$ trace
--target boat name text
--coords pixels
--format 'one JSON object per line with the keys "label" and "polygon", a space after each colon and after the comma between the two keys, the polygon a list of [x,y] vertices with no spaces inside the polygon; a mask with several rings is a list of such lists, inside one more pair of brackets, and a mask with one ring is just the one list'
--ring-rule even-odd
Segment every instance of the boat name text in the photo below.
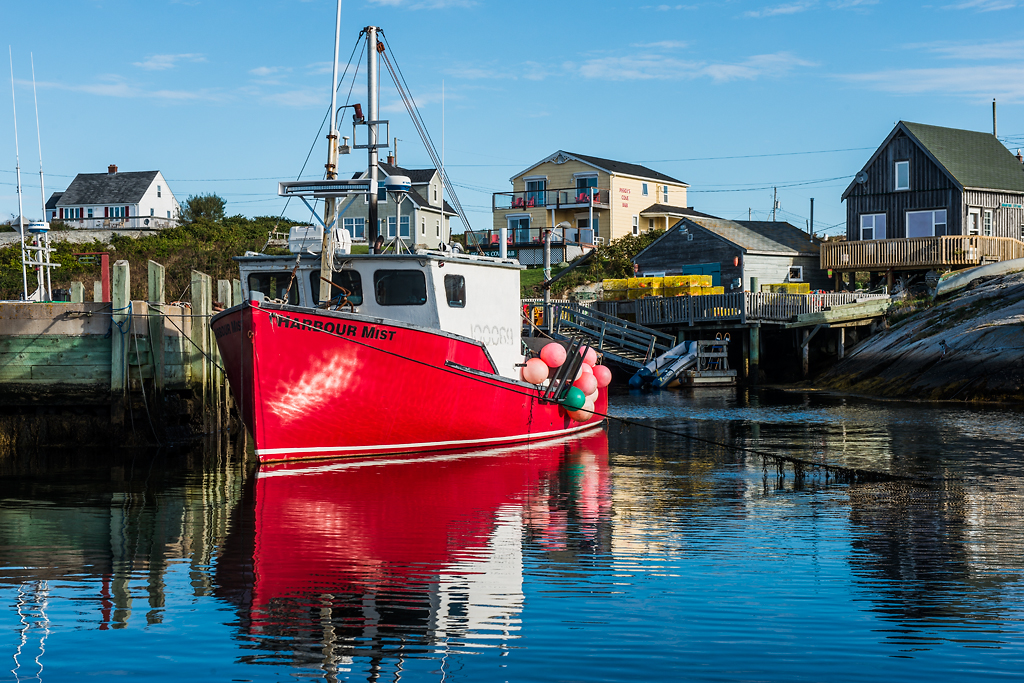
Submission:
{"label": "boat name text", "polygon": [[392,341],[397,331],[380,328],[365,324],[360,327],[348,323],[294,318],[276,313],[272,318],[276,318],[278,327],[293,328],[316,331],[321,331],[336,335],[376,339],[384,341]]}

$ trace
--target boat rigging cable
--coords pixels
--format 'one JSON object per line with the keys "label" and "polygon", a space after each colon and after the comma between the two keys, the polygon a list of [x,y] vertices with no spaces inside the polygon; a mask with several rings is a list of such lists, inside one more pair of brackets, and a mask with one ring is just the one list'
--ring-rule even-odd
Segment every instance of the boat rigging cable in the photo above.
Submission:
{"label": "boat rigging cable", "polygon": [[[775,464],[781,473],[784,465],[788,463],[793,467],[797,477],[801,478],[806,470],[820,470],[833,477],[838,482],[852,483],[901,481],[912,482],[916,480],[903,475],[828,464],[791,456],[777,454],[743,446],[732,445],[637,421],[592,411],[594,415],[626,425],[645,428],[656,432],[668,434],[692,441],[715,446],[728,450],[752,454],[761,457],[766,469],[769,460]],[[433,369],[454,374],[492,386],[499,381],[465,372],[453,367],[436,365],[402,355],[350,337],[336,334],[293,319],[292,324],[308,330],[321,333],[382,353]],[[507,386],[502,382],[502,389],[535,399],[539,398],[537,394]],[[251,310],[266,313],[273,318],[278,314],[253,305]],[[201,353],[207,353],[200,348]]]}
{"label": "boat rigging cable", "polygon": [[463,224],[466,232],[475,234],[471,227],[464,210],[446,173],[427,129],[401,70],[397,65],[397,59],[393,65],[388,53],[393,52],[385,33],[381,29],[380,34],[384,45],[378,44],[378,50],[393,80],[404,105],[432,161],[440,171],[442,182],[449,195],[451,202]]}

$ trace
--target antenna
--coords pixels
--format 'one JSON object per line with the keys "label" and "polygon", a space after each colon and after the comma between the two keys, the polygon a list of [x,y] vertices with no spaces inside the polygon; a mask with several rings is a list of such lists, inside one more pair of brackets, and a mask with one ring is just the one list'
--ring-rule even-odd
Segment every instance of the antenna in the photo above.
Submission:
{"label": "antenna", "polygon": [[[42,216],[41,221],[43,225],[48,227],[46,212],[46,205],[41,145],[41,132],[39,123],[38,108],[38,102],[36,90],[36,84],[34,72],[34,55],[30,51],[30,58],[33,88],[33,95],[35,110],[35,115],[37,130],[37,140],[39,155],[39,162],[40,166],[39,171],[40,178],[41,206]],[[45,268],[46,280],[46,290],[47,294],[46,299],[52,299],[52,289],[51,268]],[[49,248],[49,242],[48,233],[46,233],[45,246]],[[49,263],[49,252],[46,252],[44,261]],[[41,276],[44,269],[41,267],[38,274]]]}
{"label": "antenna", "polygon": [[20,155],[18,143],[17,121],[14,82],[12,49],[9,44],[9,53],[11,76],[12,98],[12,105],[14,116],[14,126],[15,140],[17,188],[19,211],[19,226],[21,245],[23,272],[23,300],[28,300],[27,285],[27,271],[25,261],[25,234],[24,217],[22,203],[22,194],[20,170]]}

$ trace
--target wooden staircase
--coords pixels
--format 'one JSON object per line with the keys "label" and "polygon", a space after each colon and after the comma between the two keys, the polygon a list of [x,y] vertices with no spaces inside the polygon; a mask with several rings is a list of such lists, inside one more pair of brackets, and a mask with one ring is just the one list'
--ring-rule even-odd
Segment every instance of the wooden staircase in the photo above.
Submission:
{"label": "wooden staircase", "polygon": [[574,304],[568,303],[553,306],[550,333],[552,337],[565,340],[574,339],[590,346],[610,360],[630,368],[638,369],[656,357],[664,353],[677,344],[674,337],[619,318]]}

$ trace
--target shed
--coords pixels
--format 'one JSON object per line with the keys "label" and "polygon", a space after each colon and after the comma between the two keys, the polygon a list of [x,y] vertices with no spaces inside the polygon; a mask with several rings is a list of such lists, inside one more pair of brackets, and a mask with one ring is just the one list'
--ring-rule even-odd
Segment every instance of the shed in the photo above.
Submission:
{"label": "shed", "polygon": [[757,278],[761,283],[806,282],[814,289],[823,289],[829,285],[827,274],[819,266],[819,240],[787,222],[757,221],[736,221],[704,216],[691,216],[679,220],[669,231],[638,254],[633,260],[640,274],[662,273],[667,275],[699,273],[712,275],[715,286],[724,286],[727,291],[742,291],[750,288],[750,278]]}

